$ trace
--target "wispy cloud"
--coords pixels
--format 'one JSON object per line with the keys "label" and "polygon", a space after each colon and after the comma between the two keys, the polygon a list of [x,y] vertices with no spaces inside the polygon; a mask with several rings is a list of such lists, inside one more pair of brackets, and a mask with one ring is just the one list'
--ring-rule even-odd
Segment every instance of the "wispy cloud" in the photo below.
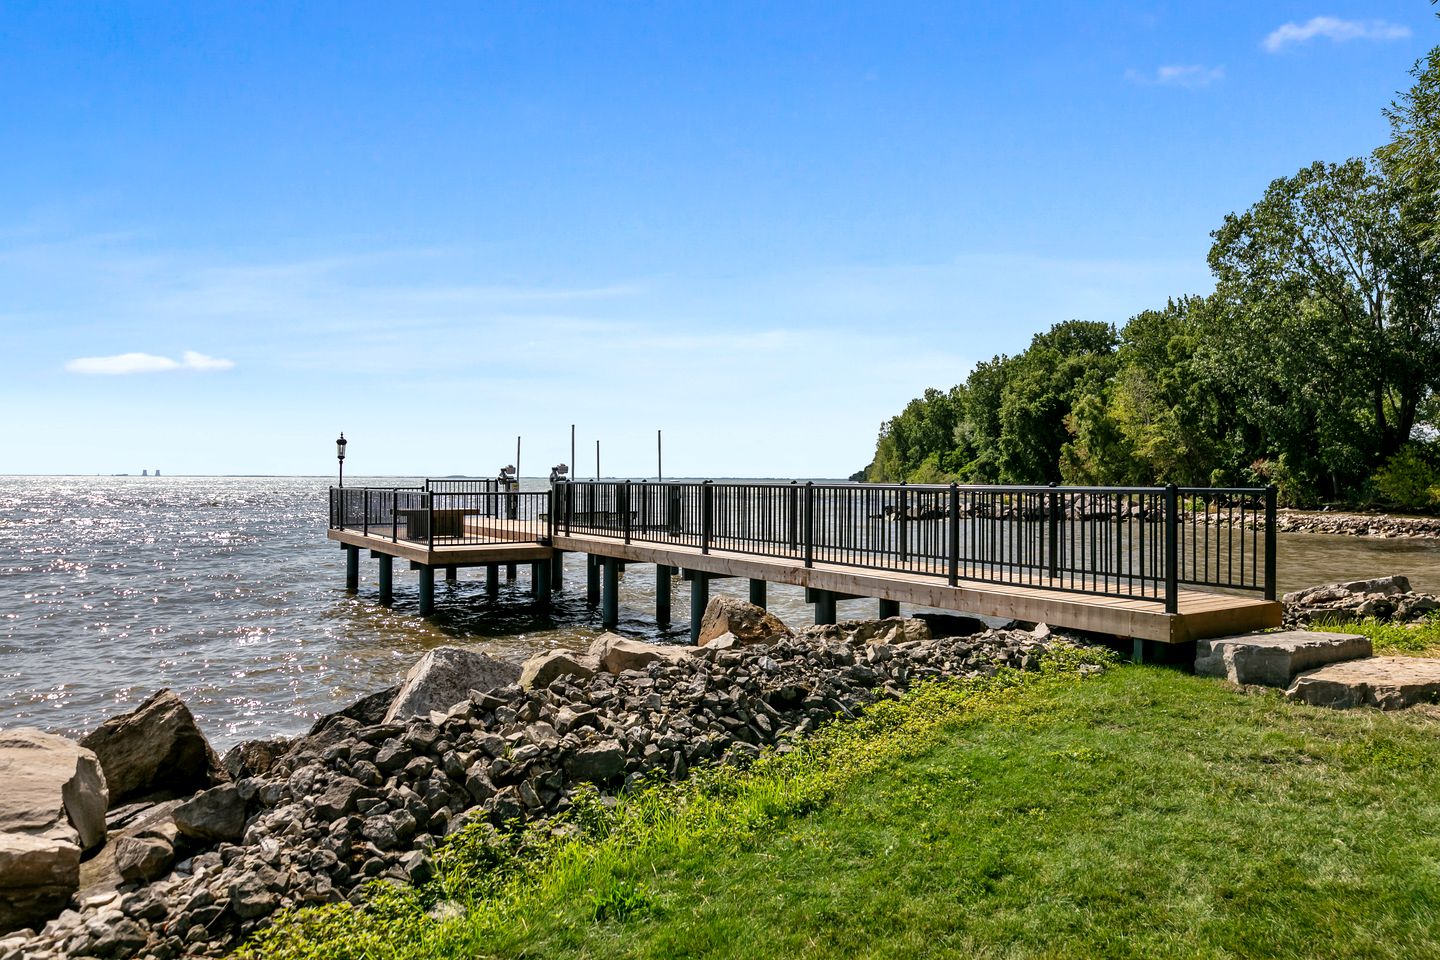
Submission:
{"label": "wispy cloud", "polygon": [[217,358],[193,351],[185,351],[178,360],[163,356],[138,352],[127,353],[101,357],[87,357],[77,358],[66,363],[65,368],[68,372],[89,375],[126,375],[167,372],[181,370],[204,372],[226,370],[235,366],[232,360]]}
{"label": "wispy cloud", "polygon": [[1152,73],[1145,73],[1133,69],[1126,71],[1126,79],[1139,84],[1173,86],[1192,88],[1205,87],[1224,79],[1225,69],[1223,64],[1211,67],[1200,65],[1162,65]]}
{"label": "wispy cloud", "polygon": [[1413,35],[1410,27],[1381,20],[1346,20],[1329,16],[1317,16],[1302,24],[1293,22],[1286,23],[1271,32],[1262,43],[1264,49],[1272,53],[1277,53],[1292,45],[1305,43],[1318,37],[1324,37],[1338,43],[1354,40],[1389,41],[1404,39]]}

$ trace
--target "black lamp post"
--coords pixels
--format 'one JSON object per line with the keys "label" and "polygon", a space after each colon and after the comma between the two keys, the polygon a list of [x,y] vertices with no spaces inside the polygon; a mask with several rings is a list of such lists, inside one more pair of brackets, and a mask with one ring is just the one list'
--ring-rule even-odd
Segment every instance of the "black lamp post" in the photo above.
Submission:
{"label": "black lamp post", "polygon": [[339,466],[339,486],[343,488],[343,468],[346,452],[347,442],[342,432],[336,442],[337,458]]}

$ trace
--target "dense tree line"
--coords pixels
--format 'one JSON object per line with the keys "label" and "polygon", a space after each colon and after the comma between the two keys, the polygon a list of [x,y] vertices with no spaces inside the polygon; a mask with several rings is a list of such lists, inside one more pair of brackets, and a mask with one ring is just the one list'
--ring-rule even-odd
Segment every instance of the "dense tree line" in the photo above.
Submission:
{"label": "dense tree line", "polygon": [[873,462],[863,472],[870,481],[1226,485],[1275,483],[1288,504],[1371,500],[1411,507],[1440,506],[1440,444],[1435,443],[1440,362],[1440,47],[1415,67],[1416,84],[1386,110],[1394,138],[1369,157],[1313,165],[1273,182],[1253,207],[1227,216],[1212,236],[1209,264],[1217,282],[1211,295],[1183,297],[1139,314],[1118,329],[1107,323],[1069,320],[1035,336],[1025,351],[978,364],[963,383],[945,391],[930,389],[882,426]]}

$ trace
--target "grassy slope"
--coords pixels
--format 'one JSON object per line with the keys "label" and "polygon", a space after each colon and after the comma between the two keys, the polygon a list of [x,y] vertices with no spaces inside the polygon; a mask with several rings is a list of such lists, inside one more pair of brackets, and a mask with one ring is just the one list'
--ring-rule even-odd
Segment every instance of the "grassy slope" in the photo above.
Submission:
{"label": "grassy slope", "polygon": [[1291,705],[1274,696],[1240,696],[1217,683],[1158,668],[1125,667],[1083,682],[1040,682],[977,700],[932,729],[902,730],[909,743],[894,750],[896,733],[881,731],[861,745],[856,777],[819,765],[838,786],[815,793],[816,782],[788,793],[765,783],[740,784],[734,805],[748,823],[732,830],[714,810],[691,822],[617,834],[510,888],[501,907],[483,907],[462,922],[431,928],[420,943],[396,934],[369,955],[551,957],[698,957],[1152,956],[1440,957],[1440,731],[1426,716],[1330,712]]}

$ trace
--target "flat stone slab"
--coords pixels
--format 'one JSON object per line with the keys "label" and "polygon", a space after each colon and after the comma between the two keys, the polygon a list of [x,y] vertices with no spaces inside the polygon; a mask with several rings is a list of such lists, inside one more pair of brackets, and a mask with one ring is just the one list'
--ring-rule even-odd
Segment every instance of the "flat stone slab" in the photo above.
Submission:
{"label": "flat stone slab", "polygon": [[1300,674],[1285,694],[1288,698],[1312,705],[1343,709],[1370,705],[1383,710],[1400,709],[1422,703],[1440,703],[1440,659],[1397,656],[1387,656],[1332,664]]}
{"label": "flat stone slab", "polygon": [[1286,687],[1297,674],[1330,664],[1370,657],[1372,653],[1371,641],[1366,637],[1354,634],[1294,630],[1269,633],[1245,635],[1197,641],[1195,671],[1199,675],[1223,677],[1236,683]]}

